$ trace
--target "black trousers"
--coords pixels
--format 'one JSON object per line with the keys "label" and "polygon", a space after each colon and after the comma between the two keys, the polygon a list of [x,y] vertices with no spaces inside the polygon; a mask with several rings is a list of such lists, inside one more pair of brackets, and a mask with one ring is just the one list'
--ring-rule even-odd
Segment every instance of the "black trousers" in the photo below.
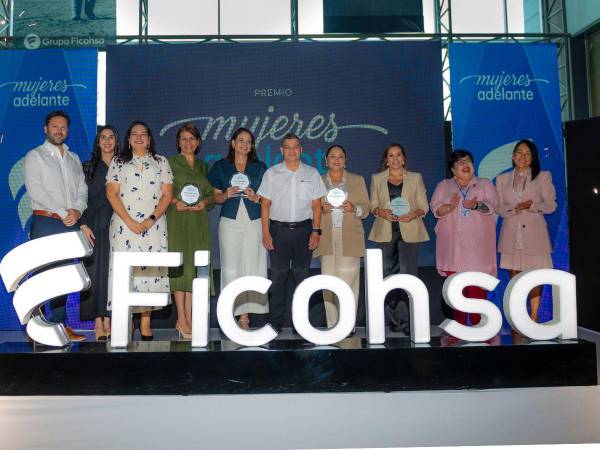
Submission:
{"label": "black trousers", "polygon": [[[410,274],[418,277],[418,257],[419,243],[408,243],[403,241],[400,231],[393,231],[390,242],[380,244],[383,255],[384,278],[393,274]],[[385,303],[385,309],[386,323],[402,329],[405,333],[409,333],[409,320],[408,297],[406,292],[396,290],[389,294],[391,298]]]}
{"label": "black trousers", "polygon": [[96,0],[72,0],[72,6],[73,16],[79,18],[81,14],[83,8],[86,15],[90,18],[95,18],[94,11]]}
{"label": "black trousers", "polygon": [[269,309],[270,322],[274,327],[279,328],[290,322],[292,297],[287,294],[287,284],[291,269],[292,282],[294,290],[309,274],[312,251],[307,248],[312,230],[312,220],[302,222],[293,224],[273,221],[270,222],[270,231],[273,241],[274,250],[270,251],[271,274],[272,280],[271,293]]}
{"label": "black trousers", "polygon": [[[75,225],[68,227],[60,220],[43,216],[32,215],[30,230],[30,240],[66,232],[79,231],[79,227]],[[67,316],[66,309],[67,295],[63,295],[55,298],[50,302],[51,308],[51,316],[49,321],[55,323],[65,323]],[[59,265],[65,264],[65,262],[60,262],[60,263],[44,267],[41,271]]]}

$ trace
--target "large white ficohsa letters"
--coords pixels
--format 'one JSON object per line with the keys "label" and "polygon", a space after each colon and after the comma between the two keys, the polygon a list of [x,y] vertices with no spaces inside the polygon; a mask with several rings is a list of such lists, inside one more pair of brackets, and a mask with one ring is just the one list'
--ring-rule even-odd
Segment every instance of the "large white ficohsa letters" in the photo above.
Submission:
{"label": "large white ficohsa letters", "polygon": [[259,346],[264,345],[273,340],[278,335],[270,325],[266,325],[256,330],[243,330],[237,324],[233,315],[234,303],[240,293],[250,290],[255,291],[262,294],[266,294],[271,285],[271,281],[263,277],[255,276],[245,276],[235,280],[230,283],[222,290],[217,303],[217,316],[220,328],[229,339],[241,345],[250,346]]}
{"label": "large white ficohsa letters", "polygon": [[[35,310],[48,301],[58,296],[86,289],[90,282],[82,263],[51,268],[22,281],[29,273],[56,262],[89,256],[93,250],[79,231],[31,240],[13,249],[0,261],[0,272],[8,293],[17,290],[12,301],[21,324],[27,324],[27,332],[34,341],[51,346],[63,346],[70,343],[63,325],[49,323],[41,316],[34,316]],[[504,311],[511,326],[532,340],[577,339],[576,277],[561,270],[541,269],[519,274],[511,280],[504,294]],[[306,339],[318,345],[333,344],[345,338],[355,325],[356,310],[352,291],[346,283],[335,277],[323,275],[309,278],[299,285],[294,295],[292,317],[297,331]],[[379,249],[368,249],[366,253],[366,288],[368,340],[371,345],[385,342],[384,305],[386,294],[393,289],[404,289],[408,294],[410,305],[411,338],[414,343],[427,343],[430,339],[428,292],[422,281],[410,274],[393,275],[383,279],[382,254]],[[170,293],[131,293],[133,266],[177,267],[183,263],[182,253],[172,252],[115,252],[113,256],[112,311],[111,347],[127,347],[131,333],[131,306],[166,306]],[[485,300],[465,298],[462,294],[464,287],[474,285],[492,291],[500,281],[488,274],[475,272],[453,274],[446,280],[443,290],[444,299],[452,308],[482,315],[479,325],[467,327],[449,319],[439,326],[452,336],[467,341],[486,341],[499,333],[502,323],[501,311],[492,303]],[[238,327],[233,316],[233,306],[238,295],[250,289],[265,294],[272,282],[263,277],[243,277],[234,281],[224,288],[217,304],[217,315],[220,326],[229,339],[243,346],[261,346],[273,340],[278,334],[269,325],[257,330],[243,330]],[[208,275],[204,273],[193,281],[193,326],[192,347],[205,347],[208,343],[210,304]],[[340,305],[339,321],[331,330],[316,330],[308,321],[308,303],[312,293],[324,289],[331,290],[337,295]],[[537,324],[530,319],[527,310],[527,299],[531,289],[544,284],[553,285],[553,320],[546,324]],[[195,253],[195,266],[208,268],[210,256],[208,250]]]}
{"label": "large white ficohsa letters", "polygon": [[[328,345],[336,343],[347,337],[354,328],[356,319],[355,300],[352,290],[347,283],[336,277],[328,275],[320,275],[307,278],[299,284],[294,293],[292,305],[292,316],[294,327],[303,338],[317,345]],[[309,319],[309,301],[313,293],[322,289],[330,290],[337,296],[339,303],[339,318],[335,326],[326,330],[319,330],[312,326]]]}
{"label": "large white ficohsa letters", "polygon": [[192,289],[192,339],[191,343],[192,347],[206,347],[208,344],[210,316],[210,251],[196,251],[194,255],[195,267],[206,267],[207,269],[204,274],[199,276],[193,280]]}
{"label": "large white ficohsa letters", "polygon": [[443,296],[446,303],[454,309],[468,313],[482,315],[479,324],[470,326],[463,325],[451,319],[446,319],[439,326],[449,334],[462,340],[474,342],[482,342],[490,339],[499,333],[502,327],[502,315],[499,309],[491,302],[484,299],[470,299],[463,296],[463,289],[468,286],[476,286],[489,291],[493,290],[499,282],[497,278],[483,272],[464,272],[451,275],[445,281],[443,288]]}
{"label": "large white ficohsa letters", "polygon": [[383,280],[382,250],[378,249],[366,249],[366,295],[368,340],[369,344],[381,344],[385,342],[385,326],[384,303],[387,293],[394,289],[404,289],[409,297],[410,320],[411,340],[416,343],[428,343],[430,338],[429,299],[427,288],[421,280],[413,275],[405,274],[390,275]]}
{"label": "large white ficohsa letters", "polygon": [[[505,291],[503,299],[503,308],[509,324],[516,330],[529,338],[537,340],[548,340],[557,338],[566,339],[577,339],[576,280],[575,276],[567,272],[551,269],[540,269],[527,272],[522,272],[511,279]],[[546,324],[538,324],[531,319],[527,312],[527,300],[531,289],[549,283],[553,288],[553,320]]]}
{"label": "large white ficohsa letters", "polygon": [[36,316],[32,318],[32,314],[45,303],[59,296],[87,289],[91,283],[82,263],[72,264],[49,269],[30,277],[19,285],[22,279],[30,272],[56,262],[85,257],[91,255],[92,248],[84,237],[81,232],[68,232],[31,240],[11,250],[0,262],[0,272],[8,293],[16,290],[13,300],[14,307],[21,324],[27,324],[26,330],[31,339],[44,345],[61,347],[67,345],[71,342],[67,335],[63,325],[48,322],[41,316]]}
{"label": "large white ficohsa letters", "polygon": [[131,306],[165,307],[168,303],[170,294],[166,292],[131,292],[134,267],[142,266],[151,267],[179,267],[183,261],[182,253],[176,252],[114,252],[112,263],[112,286],[108,286],[112,291],[111,346],[117,348],[127,347],[131,334]]}
{"label": "large white ficohsa letters", "polygon": [[67,335],[63,324],[57,324],[46,321],[42,316],[36,316],[31,319],[32,313],[44,303],[59,296],[88,289],[90,285],[90,280],[82,263],[53,268],[32,277],[23,282],[15,293],[13,301],[18,316],[22,324],[27,323],[27,332],[30,338],[39,343],[51,346],[65,346],[71,342]]}

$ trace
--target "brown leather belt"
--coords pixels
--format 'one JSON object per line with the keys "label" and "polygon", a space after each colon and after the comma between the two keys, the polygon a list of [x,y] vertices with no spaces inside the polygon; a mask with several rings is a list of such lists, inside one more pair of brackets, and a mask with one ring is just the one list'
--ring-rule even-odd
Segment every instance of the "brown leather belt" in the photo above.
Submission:
{"label": "brown leather belt", "polygon": [[63,221],[62,220],[62,219],[58,214],[43,210],[33,210],[33,215],[42,216],[51,218],[59,220]]}

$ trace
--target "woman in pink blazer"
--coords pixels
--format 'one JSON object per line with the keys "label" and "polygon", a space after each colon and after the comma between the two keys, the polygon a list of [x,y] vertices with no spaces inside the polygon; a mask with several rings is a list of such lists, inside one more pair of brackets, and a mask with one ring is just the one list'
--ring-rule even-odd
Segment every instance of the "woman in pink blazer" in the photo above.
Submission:
{"label": "woman in pink blazer", "polygon": [[[522,271],[553,267],[551,256],[552,249],[545,220],[543,215],[553,213],[556,208],[556,197],[551,175],[549,171],[541,171],[537,148],[531,140],[521,140],[516,145],[512,153],[513,171],[499,175],[495,180],[499,198],[498,214],[503,218],[499,241],[500,267],[509,270],[511,278]],[[538,321],[538,311],[542,289],[541,286],[533,289],[530,295],[530,315],[533,320]]]}
{"label": "woman in pink blazer", "polygon": [[[477,271],[496,276],[497,270],[496,235],[494,213],[498,200],[496,190],[490,180],[475,177],[473,154],[465,150],[455,150],[448,160],[448,168],[454,177],[440,181],[433,194],[430,204],[431,210],[438,220],[435,228],[436,236],[436,266],[441,276],[449,276],[456,272]],[[476,286],[467,286],[464,291],[464,295],[469,298],[487,299],[487,291]],[[454,309],[452,318],[462,324],[467,324],[468,314]],[[470,325],[477,325],[480,321],[479,314],[470,314]]]}

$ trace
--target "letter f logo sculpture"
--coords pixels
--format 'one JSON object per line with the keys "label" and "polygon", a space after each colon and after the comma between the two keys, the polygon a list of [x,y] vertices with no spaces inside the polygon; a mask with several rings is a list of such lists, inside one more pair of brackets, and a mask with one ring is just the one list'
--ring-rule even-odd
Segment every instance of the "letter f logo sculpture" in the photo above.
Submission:
{"label": "letter f logo sculpture", "polygon": [[[13,304],[21,324],[27,324],[26,330],[30,338],[37,342],[45,345],[63,347],[71,342],[67,335],[63,325],[48,322],[42,315],[32,315],[40,306],[59,296],[88,289],[90,285],[90,279],[82,263],[68,264],[67,262],[75,258],[81,258],[92,254],[92,249],[81,232],[68,232],[31,240],[11,250],[0,262],[0,274],[9,293],[14,291]],[[29,277],[20,283],[31,272],[65,260],[65,265],[54,267]]]}

